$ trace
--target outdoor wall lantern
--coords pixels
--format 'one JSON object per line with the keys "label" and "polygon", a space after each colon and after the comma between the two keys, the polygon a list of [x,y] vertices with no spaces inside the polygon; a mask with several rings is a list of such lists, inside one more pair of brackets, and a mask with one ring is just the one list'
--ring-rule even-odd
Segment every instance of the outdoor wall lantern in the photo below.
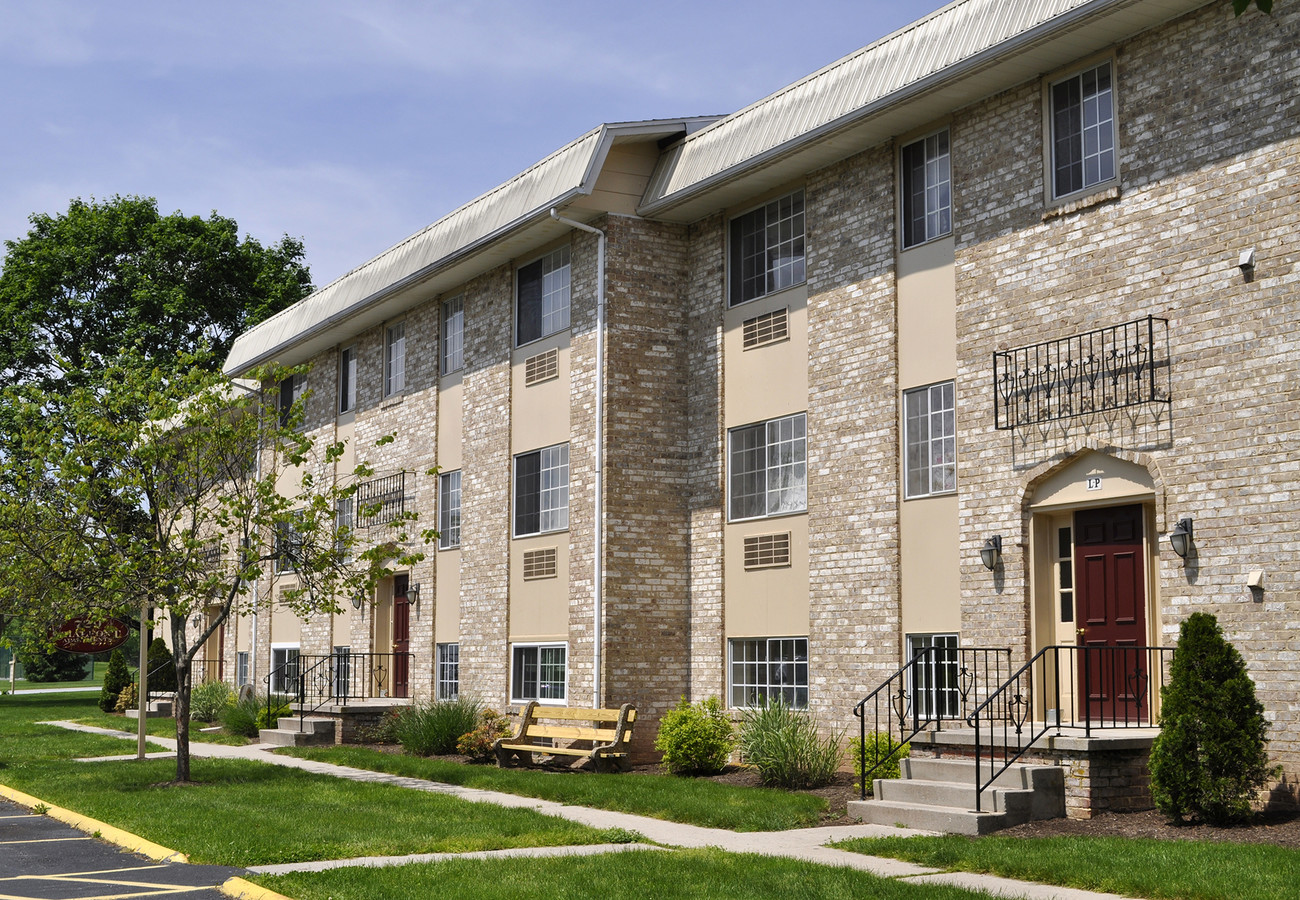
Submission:
{"label": "outdoor wall lantern", "polygon": [[1180,558],[1186,559],[1193,547],[1193,519],[1189,517],[1178,520],[1174,529],[1168,536],[1171,547]]}
{"label": "outdoor wall lantern", "polygon": [[1002,535],[994,535],[986,540],[980,551],[981,562],[988,571],[994,571],[1000,562],[1002,554]]}
{"label": "outdoor wall lantern", "polygon": [[365,595],[363,591],[359,591],[351,600],[352,606],[356,609],[360,609],[365,600]]}
{"label": "outdoor wall lantern", "polygon": [[407,594],[408,601],[413,605],[418,606],[420,601],[421,586],[420,583],[413,583],[408,585]]}

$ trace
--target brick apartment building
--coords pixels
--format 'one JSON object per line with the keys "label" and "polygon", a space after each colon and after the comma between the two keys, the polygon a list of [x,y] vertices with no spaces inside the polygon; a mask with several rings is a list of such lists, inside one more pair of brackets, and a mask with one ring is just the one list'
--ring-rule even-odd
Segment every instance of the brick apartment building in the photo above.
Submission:
{"label": "brick apartment building", "polygon": [[[236,376],[261,363],[306,364],[307,430],[358,450],[378,471],[369,502],[402,504],[442,530],[423,562],[380,586],[373,603],[304,622],[265,606],[225,632],[225,670],[255,681],[295,654],[406,652],[385,692],[422,699],[468,693],[499,709],[530,699],[577,706],[637,704],[646,750],[658,715],[680,699],[720,695],[734,709],[777,695],[843,728],[855,704],[924,647],[1005,647],[1015,668],[1051,645],[1170,646],[1190,611],[1212,611],[1247,660],[1271,724],[1271,754],[1300,777],[1300,390],[1300,259],[1300,7],[1283,1],[1271,17],[1204,0],[961,0],[728,117],[605,124],[238,338],[225,369]],[[1033,712],[1064,715],[1083,704],[1067,691]],[[258,596],[272,600],[292,573],[267,573]],[[1185,559],[1170,547],[1190,527]]]}

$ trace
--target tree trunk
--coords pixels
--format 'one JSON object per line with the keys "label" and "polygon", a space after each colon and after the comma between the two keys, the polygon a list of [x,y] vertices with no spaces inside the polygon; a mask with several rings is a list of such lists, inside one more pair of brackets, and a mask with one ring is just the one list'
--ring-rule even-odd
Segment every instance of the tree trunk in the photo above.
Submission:
{"label": "tree trunk", "polygon": [[186,650],[184,618],[172,614],[169,618],[171,626],[173,662],[176,674],[176,690],[173,709],[176,729],[176,781],[182,783],[191,781],[190,760],[190,738],[191,654]]}

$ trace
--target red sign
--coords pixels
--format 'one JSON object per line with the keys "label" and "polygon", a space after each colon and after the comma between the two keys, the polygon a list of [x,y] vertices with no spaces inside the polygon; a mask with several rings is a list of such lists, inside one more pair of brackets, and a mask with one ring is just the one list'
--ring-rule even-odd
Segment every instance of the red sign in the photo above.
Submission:
{"label": "red sign", "polygon": [[124,643],[129,633],[129,628],[127,624],[115,618],[110,618],[92,621],[89,616],[84,615],[71,618],[57,629],[54,642],[55,646],[64,651],[80,654],[91,654],[109,651],[118,647]]}

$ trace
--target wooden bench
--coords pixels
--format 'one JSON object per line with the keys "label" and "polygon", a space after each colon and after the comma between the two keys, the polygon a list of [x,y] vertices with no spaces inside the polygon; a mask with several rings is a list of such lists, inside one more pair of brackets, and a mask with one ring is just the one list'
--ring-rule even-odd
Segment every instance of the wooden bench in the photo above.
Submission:
{"label": "wooden bench", "polygon": [[[635,707],[629,703],[616,710],[542,706],[532,700],[521,710],[518,732],[511,737],[499,739],[493,744],[498,766],[509,767],[520,761],[532,765],[534,754],[591,758],[597,772],[606,770],[612,761],[622,771],[630,769],[629,748],[636,715]],[[560,740],[590,745],[583,747],[557,745]]]}

